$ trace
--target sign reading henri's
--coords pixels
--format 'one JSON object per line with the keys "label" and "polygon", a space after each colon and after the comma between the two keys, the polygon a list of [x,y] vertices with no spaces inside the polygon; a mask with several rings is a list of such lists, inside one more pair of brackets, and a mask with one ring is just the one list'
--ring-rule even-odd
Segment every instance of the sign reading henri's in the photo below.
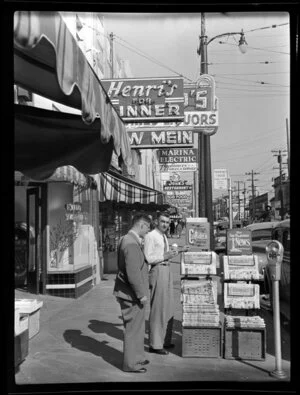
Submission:
{"label": "sign reading henri's", "polygon": [[166,172],[189,171],[193,171],[197,170],[197,149],[161,149],[157,151],[157,156],[159,161],[160,167],[160,172]]}
{"label": "sign reading henri's", "polygon": [[109,97],[124,122],[148,122],[161,120],[168,121],[183,121],[184,115],[183,78],[171,77],[170,78],[122,79],[100,80]]}

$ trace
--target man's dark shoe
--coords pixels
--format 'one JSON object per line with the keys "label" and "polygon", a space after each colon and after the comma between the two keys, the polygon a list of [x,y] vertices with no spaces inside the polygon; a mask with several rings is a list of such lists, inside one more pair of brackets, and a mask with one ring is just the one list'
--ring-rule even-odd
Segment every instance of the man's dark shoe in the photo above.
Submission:
{"label": "man's dark shoe", "polygon": [[166,345],[163,346],[165,347],[163,348],[170,349],[175,347],[175,344],[171,344],[173,343]]}
{"label": "man's dark shoe", "polygon": [[149,360],[145,360],[141,362],[139,362],[139,364],[144,365],[146,365],[150,363],[150,361]]}
{"label": "man's dark shoe", "polygon": [[167,350],[163,349],[155,349],[151,347],[149,347],[149,352],[152,353],[156,353],[162,355],[167,355],[170,353]]}
{"label": "man's dark shoe", "polygon": [[141,368],[137,370],[130,371],[126,371],[126,372],[131,373],[146,373],[147,371],[147,369],[142,367],[143,368]]}

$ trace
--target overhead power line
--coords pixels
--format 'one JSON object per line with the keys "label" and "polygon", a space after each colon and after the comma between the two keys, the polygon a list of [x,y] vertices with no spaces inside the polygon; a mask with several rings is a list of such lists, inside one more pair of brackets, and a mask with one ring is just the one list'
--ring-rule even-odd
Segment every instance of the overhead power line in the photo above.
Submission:
{"label": "overhead power line", "polygon": [[275,24],[268,26],[258,28],[249,30],[244,32],[244,33],[248,33],[256,31],[263,30],[271,28],[275,28],[286,25],[289,25],[289,23],[283,23],[281,24]]}
{"label": "overhead power line", "polygon": [[[269,72],[255,73],[224,73],[218,74],[218,76],[235,75],[264,75],[281,74],[285,74],[289,73],[289,71],[287,72],[275,72],[267,73]],[[217,74],[212,74],[213,77],[217,76],[215,75]]]}
{"label": "overhead power line", "polygon": [[[277,84],[261,81],[255,81],[240,79],[236,78],[228,77],[221,76],[220,78],[233,80],[236,81],[240,81],[248,83],[250,82],[251,83],[264,85],[284,87],[291,87],[287,85]],[[214,75],[218,77],[218,74],[216,74]]]}
{"label": "overhead power line", "polygon": [[[262,50],[262,51],[275,53],[282,54],[290,55],[290,53],[288,52],[284,52],[271,50],[263,48],[252,47],[248,45],[247,48],[256,50]],[[224,41],[219,41],[220,44],[225,44],[233,46],[237,46],[239,45],[231,43]]]}
{"label": "overhead power line", "polygon": [[270,64],[287,63],[283,61],[279,62],[281,61],[276,62],[272,61],[257,61],[255,62],[216,62],[208,63],[208,65],[214,65],[212,66],[219,65],[232,65],[232,64],[236,65],[245,64]]}
{"label": "overhead power line", "polygon": [[168,66],[151,56],[142,51],[125,40],[120,37],[116,35],[115,36],[117,39],[122,41],[131,46],[132,48],[129,47],[117,41],[118,44],[145,58],[156,64],[161,66],[167,69],[191,82],[193,82],[191,79],[185,76],[181,73],[172,69]]}
{"label": "overhead power line", "polygon": [[[132,48],[129,47],[117,41],[116,42],[117,44],[122,46],[135,53],[158,65],[171,71],[181,77],[182,77],[191,82],[195,82],[193,80],[176,71],[172,69],[168,66],[153,57],[152,57],[131,44],[117,35],[113,33],[113,38],[124,42],[131,46]],[[102,33],[102,32],[89,25],[85,23],[83,23],[84,26],[91,29],[97,33],[95,34],[100,34],[105,37],[109,39],[110,35]]]}

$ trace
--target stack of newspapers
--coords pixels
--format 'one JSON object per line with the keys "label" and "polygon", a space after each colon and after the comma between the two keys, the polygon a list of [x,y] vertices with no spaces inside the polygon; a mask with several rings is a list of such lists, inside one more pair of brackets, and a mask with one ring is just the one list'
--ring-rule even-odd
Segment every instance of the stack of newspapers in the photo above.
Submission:
{"label": "stack of newspapers", "polygon": [[258,261],[258,257],[255,255],[238,255],[236,256],[232,255],[230,256],[223,256],[224,276],[224,280],[258,280],[259,278]]}
{"label": "stack of newspapers", "polygon": [[252,329],[250,328],[260,329],[265,328],[265,323],[264,319],[259,316],[234,316],[227,315],[225,318],[224,323],[227,329],[243,328]]}
{"label": "stack of newspapers", "polygon": [[192,252],[187,252],[183,253],[183,259],[181,262],[181,275],[215,275],[216,271],[217,259],[218,259],[217,254],[213,251],[194,251]]}
{"label": "stack of newspapers", "polygon": [[259,284],[235,283],[224,283],[224,308],[243,309],[260,309],[259,289]]}
{"label": "stack of newspapers", "polygon": [[181,299],[183,307],[183,318],[182,323],[183,327],[219,326],[220,318],[220,314],[219,307],[216,303],[216,291],[213,282],[205,279],[194,280],[182,279],[181,284]]}

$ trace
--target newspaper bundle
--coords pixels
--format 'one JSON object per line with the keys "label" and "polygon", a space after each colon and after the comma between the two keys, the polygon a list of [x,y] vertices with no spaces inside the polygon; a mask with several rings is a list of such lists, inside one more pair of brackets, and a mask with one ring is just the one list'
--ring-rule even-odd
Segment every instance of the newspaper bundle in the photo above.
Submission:
{"label": "newspaper bundle", "polygon": [[258,257],[255,255],[233,255],[229,256],[223,256],[224,274],[224,280],[258,280],[259,278],[258,261]]}
{"label": "newspaper bundle", "polygon": [[259,292],[259,284],[235,283],[224,283],[224,308],[245,309],[260,309]]}
{"label": "newspaper bundle", "polygon": [[181,263],[181,275],[216,275],[217,258],[217,254],[212,251],[195,251],[193,252],[185,252],[183,255],[183,259]]}
{"label": "newspaper bundle", "polygon": [[256,328],[258,329],[265,328],[265,323],[264,319],[259,316],[231,316],[227,315],[228,316],[225,316],[224,324],[225,322],[225,327],[229,329],[240,328],[247,328],[251,329]]}
{"label": "newspaper bundle", "polygon": [[183,279],[181,283],[181,297],[183,308],[183,318],[182,323],[183,327],[219,326],[220,318],[220,314],[219,307],[216,303],[216,292],[212,281],[204,279],[194,280]]}

